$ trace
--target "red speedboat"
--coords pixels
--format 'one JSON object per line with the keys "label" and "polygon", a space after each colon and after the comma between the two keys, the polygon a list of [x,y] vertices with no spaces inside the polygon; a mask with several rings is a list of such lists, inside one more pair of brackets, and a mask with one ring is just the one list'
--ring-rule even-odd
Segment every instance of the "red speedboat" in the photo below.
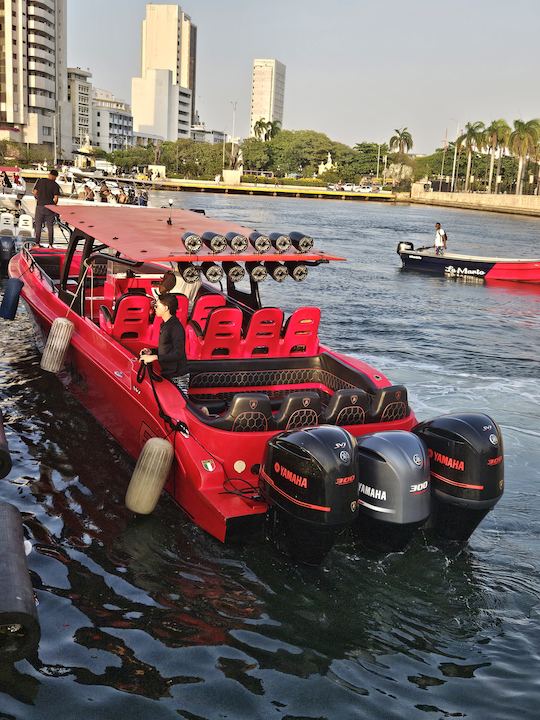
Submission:
{"label": "red speedboat", "polygon": [[[403,547],[419,527],[430,527],[438,537],[463,542],[503,494],[502,438],[496,423],[484,414],[446,415],[418,425],[403,385],[393,385],[383,374],[363,361],[334,352],[319,342],[320,309],[300,306],[285,320],[282,309],[261,305],[259,286],[266,277],[285,282],[304,280],[312,268],[342,259],[314,249],[312,240],[301,233],[264,235],[234,223],[219,221],[191,211],[103,206],[53,207],[71,233],[67,249],[41,249],[28,245],[9,262],[10,282],[22,285],[21,294],[48,342],[45,353],[62,352],[64,383],[138,462],[127,493],[127,506],[139,513],[151,511],[163,486],[196,524],[222,542],[260,529],[302,561],[319,562],[332,545],[338,533],[349,528],[365,543],[392,549]],[[176,274],[180,319],[186,329],[191,378],[188,395],[167,380],[143,373],[138,360],[140,349],[157,344],[160,319],[153,316],[154,291],[167,268]],[[71,330],[59,351],[52,340],[51,326],[70,320]],[[17,300],[9,295],[7,289],[3,306]]]}

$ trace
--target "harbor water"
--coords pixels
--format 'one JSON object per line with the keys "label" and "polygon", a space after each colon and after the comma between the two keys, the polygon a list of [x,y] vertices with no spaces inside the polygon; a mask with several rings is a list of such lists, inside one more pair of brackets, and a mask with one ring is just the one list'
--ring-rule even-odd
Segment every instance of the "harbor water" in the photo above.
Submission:
{"label": "harbor water", "polygon": [[[34,548],[28,557],[43,635],[37,653],[14,664],[0,658],[0,719],[5,720],[70,720],[74,719],[187,720],[348,720],[531,719],[539,717],[540,591],[540,289],[517,284],[490,286],[402,272],[395,250],[399,240],[428,245],[439,220],[448,233],[449,248],[462,253],[540,257],[539,220],[429,207],[287,199],[261,199],[184,193],[175,195],[175,206],[204,208],[208,215],[240,222],[263,231],[298,229],[313,235],[322,249],[349,261],[311,269],[305,283],[265,281],[260,290],[265,304],[291,310],[298,305],[315,304],[322,308],[321,341],[338,351],[362,357],[408,388],[410,402],[420,420],[444,413],[474,410],[488,413],[501,425],[505,446],[506,491],[462,551],[439,550],[419,536],[405,553],[382,555],[367,553],[347,539],[339,542],[320,569],[301,568],[259,541],[225,547],[204,534],[165,496],[151,517],[135,519],[122,504],[134,463],[54,377],[42,373],[26,308],[22,307],[15,322],[0,321],[0,403],[14,466],[10,476],[0,482],[0,499],[16,504],[24,517],[25,535]],[[150,201],[165,206],[169,195],[156,193]]]}

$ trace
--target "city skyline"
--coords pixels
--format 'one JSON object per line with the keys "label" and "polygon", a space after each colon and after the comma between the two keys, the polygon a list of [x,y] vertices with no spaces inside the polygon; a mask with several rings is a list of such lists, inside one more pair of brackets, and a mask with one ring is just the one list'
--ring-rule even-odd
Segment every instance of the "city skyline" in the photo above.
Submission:
{"label": "city skyline", "polygon": [[[413,0],[407,5],[390,0],[383,8],[347,0],[332,9],[319,0],[298,0],[293,4],[277,0],[271,6],[240,0],[232,5],[212,0],[187,0],[180,5],[199,28],[197,94],[194,102],[207,126],[231,131],[232,102],[237,102],[236,127],[238,135],[249,136],[251,69],[255,57],[278,57],[287,67],[284,127],[288,129],[314,129],[350,145],[363,140],[387,141],[396,127],[408,127],[414,137],[416,152],[429,152],[441,144],[447,130],[449,139],[455,137],[457,127],[470,120],[532,118],[540,115],[539,101],[531,91],[535,86],[534,49],[536,44],[535,29],[540,18],[540,7],[532,0],[515,0],[513,12],[497,12],[497,2],[456,0],[451,11],[428,0]],[[97,86],[105,87],[130,102],[130,80],[140,66],[140,26],[147,3],[143,0],[93,0],[91,13],[83,0],[69,0],[68,64],[91,69]]]}

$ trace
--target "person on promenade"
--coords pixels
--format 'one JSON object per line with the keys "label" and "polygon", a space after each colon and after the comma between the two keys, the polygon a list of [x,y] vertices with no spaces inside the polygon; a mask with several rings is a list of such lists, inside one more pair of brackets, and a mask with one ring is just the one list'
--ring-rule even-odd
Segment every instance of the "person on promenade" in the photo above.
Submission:
{"label": "person on promenade", "polygon": [[10,189],[12,188],[12,184],[6,171],[3,171],[2,176],[2,181],[1,183],[4,189]]}
{"label": "person on promenade", "polygon": [[140,353],[139,360],[147,365],[157,360],[160,364],[162,376],[175,384],[183,393],[187,394],[189,386],[189,376],[185,346],[185,331],[180,321],[177,317],[178,303],[176,296],[170,293],[165,293],[159,297],[156,303],[156,315],[162,318],[163,322],[160,329],[158,349],[143,348]]}
{"label": "person on promenade", "polygon": [[447,245],[447,236],[445,230],[441,226],[441,225],[438,221],[435,225],[436,234],[435,237],[435,251],[437,255],[443,255]]}
{"label": "person on promenade", "polygon": [[35,228],[35,242],[40,246],[42,227],[44,223],[47,228],[49,248],[53,246],[53,240],[55,213],[46,206],[49,205],[56,205],[61,194],[61,189],[56,181],[58,174],[57,170],[53,168],[49,172],[47,178],[40,178],[36,183],[33,190],[33,194],[36,199],[36,206],[34,222]]}

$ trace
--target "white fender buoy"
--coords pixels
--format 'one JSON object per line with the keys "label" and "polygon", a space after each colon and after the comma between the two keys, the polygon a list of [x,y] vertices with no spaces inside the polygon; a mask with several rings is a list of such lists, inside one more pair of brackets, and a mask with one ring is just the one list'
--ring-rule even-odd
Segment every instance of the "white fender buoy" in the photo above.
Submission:
{"label": "white fender buoy", "polygon": [[43,353],[40,365],[43,370],[56,374],[60,371],[64,363],[65,356],[70,343],[74,328],[74,324],[66,318],[56,318],[53,322]]}
{"label": "white fender buoy", "polygon": [[127,508],[138,514],[151,514],[155,508],[168,476],[172,465],[174,454],[174,447],[166,439],[154,437],[146,442],[140,454],[128,487],[125,500]]}

